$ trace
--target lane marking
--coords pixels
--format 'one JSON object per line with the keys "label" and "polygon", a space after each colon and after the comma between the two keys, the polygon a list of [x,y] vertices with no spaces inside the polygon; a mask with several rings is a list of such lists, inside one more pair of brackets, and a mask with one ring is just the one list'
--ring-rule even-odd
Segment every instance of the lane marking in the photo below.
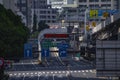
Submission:
{"label": "lane marking", "polygon": [[78,71],[73,71],[76,73]]}
{"label": "lane marking", "polygon": [[77,72],[82,72],[80,70]]}
{"label": "lane marking", "polygon": [[85,71],[88,72],[88,70]]}
{"label": "lane marking", "polygon": [[83,69],[82,72],[85,72]]}
{"label": "lane marking", "polygon": [[61,73],[61,71],[58,72]]}

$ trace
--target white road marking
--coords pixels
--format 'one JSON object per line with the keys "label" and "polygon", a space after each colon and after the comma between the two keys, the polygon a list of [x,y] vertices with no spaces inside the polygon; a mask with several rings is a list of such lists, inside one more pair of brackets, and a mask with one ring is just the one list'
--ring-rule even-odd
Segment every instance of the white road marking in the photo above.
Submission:
{"label": "white road marking", "polygon": [[11,76],[14,74],[9,74]]}
{"label": "white road marking", "polygon": [[62,73],[65,73],[65,71],[62,71]]}
{"label": "white road marking", "polygon": [[33,73],[30,74],[33,75]]}
{"label": "white road marking", "polygon": [[45,72],[42,73],[45,74]]}
{"label": "white road marking", "polygon": [[49,72],[46,73],[49,74]]}
{"label": "white road marking", "polygon": [[88,72],[88,70],[85,71]]}
{"label": "white road marking", "polygon": [[61,73],[61,71],[58,72]]}
{"label": "white road marking", "polygon": [[29,73],[26,74],[29,75]]}
{"label": "white road marking", "polygon": [[54,72],[57,73],[57,71]]}
{"label": "white road marking", "polygon": [[25,73],[21,74],[24,75],[25,75]]}
{"label": "white road marking", "polygon": [[78,71],[73,71],[76,73]]}
{"label": "white road marking", "polygon": [[35,72],[35,75],[39,73]]}
{"label": "white road marking", "polygon": [[82,72],[85,72],[83,69]]}
{"label": "white road marking", "polygon": [[88,71],[92,72],[94,71],[90,70]]}
{"label": "white road marking", "polygon": [[77,72],[82,72],[80,70]]}
{"label": "white road marking", "polygon": [[21,74],[22,73],[18,73],[19,77]]}
{"label": "white road marking", "polygon": [[69,71],[72,73],[74,71]]}
{"label": "white road marking", "polygon": [[52,72],[51,72],[52,74],[54,73]]}
{"label": "white road marking", "polygon": [[15,76],[18,74],[14,73]]}

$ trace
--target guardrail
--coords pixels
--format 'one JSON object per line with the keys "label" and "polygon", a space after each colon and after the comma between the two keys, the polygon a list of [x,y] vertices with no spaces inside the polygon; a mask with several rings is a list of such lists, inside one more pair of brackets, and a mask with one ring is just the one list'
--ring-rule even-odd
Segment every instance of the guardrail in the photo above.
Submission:
{"label": "guardrail", "polygon": [[92,34],[93,34],[99,31],[103,28],[112,23],[120,18],[120,13],[119,13],[112,15],[109,17],[104,21],[103,21],[94,28],[92,30]]}

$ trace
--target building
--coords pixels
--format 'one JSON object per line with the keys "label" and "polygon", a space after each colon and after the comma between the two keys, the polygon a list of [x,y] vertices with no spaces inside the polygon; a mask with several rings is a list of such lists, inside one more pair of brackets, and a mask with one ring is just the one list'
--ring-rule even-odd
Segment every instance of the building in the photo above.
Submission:
{"label": "building", "polygon": [[75,0],[48,0],[48,5],[49,3],[52,7],[53,8],[59,8],[59,9],[63,7],[64,5],[69,4],[74,4]]}
{"label": "building", "polygon": [[0,0],[0,4],[3,4],[3,0]]}
{"label": "building", "polygon": [[29,29],[32,29],[33,25],[33,23],[34,13],[37,17],[37,26],[40,21],[43,21],[49,25],[56,23],[56,13],[57,15],[56,9],[52,9],[50,5],[47,4],[47,0],[17,0],[17,5],[20,11],[22,12],[26,19],[27,27],[28,25]]}
{"label": "building", "polygon": [[[119,8],[120,4],[119,5],[120,1],[118,0],[76,0],[73,2],[77,4],[77,7],[73,6],[75,7],[71,6],[67,6],[67,4],[63,6],[62,5],[63,10],[60,15],[60,20],[62,21],[63,19],[66,23],[70,22],[68,23],[73,23],[74,21],[74,24],[76,20],[77,22],[75,23],[84,22],[85,20],[85,11],[88,10],[87,15],[86,17],[91,21],[99,21],[101,19],[106,19],[102,17],[103,14],[103,11],[100,16],[99,16],[98,12],[99,13],[98,11],[100,10],[104,11],[104,12],[107,11],[111,12],[113,10],[119,10],[120,6]],[[96,15],[98,16],[95,16]]]}
{"label": "building", "polygon": [[6,9],[10,9],[15,13],[16,13],[17,7],[15,6],[16,0],[1,0],[1,2]]}
{"label": "building", "polygon": [[31,26],[33,26],[33,23],[34,13],[37,17],[37,24],[42,21],[49,25],[54,25],[55,24],[57,20],[56,21],[57,17],[57,10],[56,9],[52,9],[50,5],[47,4],[47,0],[35,0],[37,1],[32,1],[32,7],[31,12],[32,10],[31,15],[31,19],[32,23],[31,21]]}

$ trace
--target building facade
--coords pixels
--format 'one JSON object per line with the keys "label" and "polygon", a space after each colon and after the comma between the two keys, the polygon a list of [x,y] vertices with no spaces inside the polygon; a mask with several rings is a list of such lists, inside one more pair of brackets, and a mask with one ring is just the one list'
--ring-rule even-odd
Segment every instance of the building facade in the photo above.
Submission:
{"label": "building facade", "polygon": [[37,17],[37,24],[42,21],[49,25],[52,25],[56,23],[57,14],[57,10],[56,9],[52,9],[50,5],[47,4],[47,0],[35,0],[37,1],[32,1],[32,5],[31,12],[32,10],[31,15],[31,19],[32,23],[31,21],[31,26],[33,26],[33,23],[34,13]]}
{"label": "building facade", "polygon": [[95,20],[93,21],[99,21],[99,19],[105,19],[101,17],[94,17],[90,18],[88,17],[91,17],[91,14],[95,14],[99,15],[98,12],[99,14],[98,10],[108,11],[109,9],[109,11],[114,10],[119,10],[120,6],[119,8],[120,4],[119,5],[120,1],[118,0],[75,0],[77,3],[76,2],[77,6],[76,8],[70,7],[61,7],[63,8],[63,12],[60,14],[60,18],[61,20],[65,20],[66,24],[68,22],[73,23],[77,23],[78,21],[78,23],[82,21],[83,23],[85,20],[85,15],[85,11],[88,10],[87,16],[86,17],[89,18],[90,20],[91,21]]}
{"label": "building facade", "polygon": [[57,14],[56,9],[52,9],[50,5],[47,4],[47,0],[18,0],[17,5],[19,9],[23,14],[24,16],[25,14],[27,25],[29,28],[30,29],[32,29],[33,25],[33,23],[34,13],[37,17],[37,26],[39,22],[42,21],[43,21],[49,25],[53,24],[57,21],[56,20],[57,15],[55,14]]}

